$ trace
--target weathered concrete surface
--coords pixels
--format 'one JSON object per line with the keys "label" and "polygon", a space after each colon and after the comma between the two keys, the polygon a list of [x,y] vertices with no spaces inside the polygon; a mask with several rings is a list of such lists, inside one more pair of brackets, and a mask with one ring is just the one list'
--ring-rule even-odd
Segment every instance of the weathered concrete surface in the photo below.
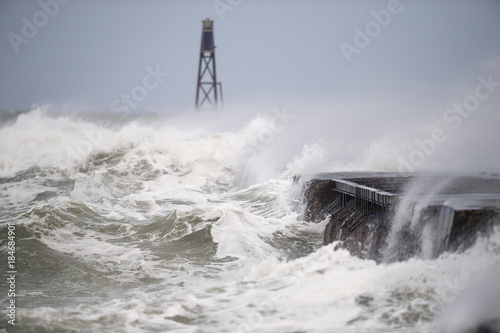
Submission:
{"label": "weathered concrete surface", "polygon": [[[319,174],[306,183],[303,197],[305,204],[304,218],[309,221],[321,221],[328,218],[323,243],[327,244],[337,240],[342,241],[341,245],[360,257],[374,259],[403,260],[421,253],[424,233],[430,234],[432,238],[427,246],[426,256],[434,257],[445,251],[454,251],[466,249],[474,243],[478,234],[486,234],[500,218],[500,179],[484,177],[453,177],[438,175],[341,173],[337,174]],[[419,225],[410,227],[408,223],[404,223],[399,232],[392,235],[394,248],[387,249],[388,240],[397,207],[401,209],[418,210]],[[431,193],[433,184],[443,184],[436,193]],[[424,198],[426,203],[423,208],[417,206]],[[403,197],[407,206],[400,207]],[[388,256],[388,250],[393,252]]]}
{"label": "weathered concrete surface", "polygon": [[306,185],[306,189],[304,193],[304,200],[307,204],[305,214],[305,219],[308,221],[317,221],[322,220],[327,212],[327,206],[334,201],[337,196],[338,198],[338,192],[335,191],[335,184],[332,180],[324,179],[316,179],[311,181]]}
{"label": "weathered concrete surface", "polygon": [[446,250],[451,251],[464,250],[471,246],[476,240],[478,235],[490,232],[496,222],[499,221],[500,215],[500,209],[496,208],[479,208],[481,209],[457,210],[454,213],[453,225],[448,236]]}

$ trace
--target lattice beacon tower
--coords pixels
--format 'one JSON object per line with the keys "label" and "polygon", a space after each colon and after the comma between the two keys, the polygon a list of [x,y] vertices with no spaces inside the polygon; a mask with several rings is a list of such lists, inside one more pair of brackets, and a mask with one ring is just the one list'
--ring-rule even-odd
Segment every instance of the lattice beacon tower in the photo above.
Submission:
{"label": "lattice beacon tower", "polygon": [[211,109],[219,109],[222,105],[222,87],[220,82],[217,82],[215,60],[215,50],[213,26],[213,21],[207,18],[203,22],[201,45],[196,96],[196,109],[198,110],[202,109],[204,105],[209,107]]}

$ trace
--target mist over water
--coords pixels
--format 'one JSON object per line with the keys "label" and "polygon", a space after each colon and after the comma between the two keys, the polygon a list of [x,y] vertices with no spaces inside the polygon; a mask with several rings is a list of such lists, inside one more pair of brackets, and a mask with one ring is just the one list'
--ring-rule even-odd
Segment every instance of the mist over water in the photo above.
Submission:
{"label": "mist over water", "polygon": [[[474,75],[444,106],[420,100],[411,105],[404,99],[377,97],[358,102],[315,103],[302,107],[277,106],[269,110],[242,108],[215,113],[155,114],[131,114],[87,113],[76,110],[64,111],[41,107],[24,113],[3,115],[4,122],[0,128],[0,251],[7,252],[7,223],[16,223],[18,269],[18,329],[24,332],[87,331],[150,332],[429,332],[438,327],[448,327],[453,320],[440,315],[468,286],[472,286],[499,263],[500,233],[498,229],[463,253],[446,253],[432,260],[429,255],[416,256],[402,262],[377,263],[352,256],[345,250],[335,250],[335,244],[322,246],[325,221],[318,224],[301,221],[301,186],[291,181],[294,175],[311,175],[317,172],[356,171],[411,171],[404,168],[450,175],[499,172],[498,95],[493,93],[455,129],[442,117],[455,100],[464,101],[480,82]],[[418,221],[420,209],[427,205],[425,198],[414,207],[401,203],[393,224],[396,233],[404,221]],[[471,323],[488,317],[488,306],[478,303]],[[439,193],[440,184],[421,184],[408,188],[408,195],[434,186]],[[477,74],[485,78],[492,72],[495,81],[499,73],[491,68]],[[447,137],[433,135],[438,127]],[[6,321],[1,321],[2,329],[7,330]]]}

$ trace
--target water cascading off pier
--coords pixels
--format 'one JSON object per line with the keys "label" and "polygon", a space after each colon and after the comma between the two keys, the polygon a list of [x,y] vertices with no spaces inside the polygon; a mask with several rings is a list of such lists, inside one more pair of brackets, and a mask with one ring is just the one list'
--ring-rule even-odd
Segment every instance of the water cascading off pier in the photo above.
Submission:
{"label": "water cascading off pier", "polygon": [[449,176],[426,174],[373,173],[332,173],[314,175],[304,182],[304,191],[303,198],[305,206],[304,220],[320,222],[328,219],[324,235],[324,244],[340,241],[340,246],[347,248],[351,253],[361,257],[383,261],[403,260],[416,256],[431,259],[446,251],[458,251],[466,249],[471,246],[479,235],[485,235],[498,220],[500,209],[500,180],[496,175],[464,176]]}

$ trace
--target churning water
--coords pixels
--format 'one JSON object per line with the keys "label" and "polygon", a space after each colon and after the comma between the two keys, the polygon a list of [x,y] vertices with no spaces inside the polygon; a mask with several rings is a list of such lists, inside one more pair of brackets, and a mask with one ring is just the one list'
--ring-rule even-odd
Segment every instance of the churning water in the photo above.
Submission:
{"label": "churning water", "polygon": [[[245,123],[222,129],[215,126],[188,126],[189,120],[176,121],[170,118],[139,116],[122,121],[105,119],[102,115],[54,114],[37,109],[20,115],[6,116],[0,130],[0,244],[2,274],[0,330],[26,332],[430,332],[459,332],[491,317],[492,303],[469,302],[460,295],[499,263],[500,232],[496,231],[463,253],[445,254],[431,261],[415,258],[402,262],[380,264],[352,256],[346,250],[334,250],[334,245],[322,246],[324,223],[314,224],[301,220],[300,186],[292,184],[291,175],[310,171],[321,163],[324,150],[317,144],[308,144],[268,177],[269,171],[258,157],[278,140],[278,132],[287,119],[283,115],[257,116]],[[15,224],[16,262],[15,298],[8,298],[8,224]],[[16,299],[15,326],[9,324],[8,309],[10,299]],[[474,304],[473,312],[467,304]]]}

